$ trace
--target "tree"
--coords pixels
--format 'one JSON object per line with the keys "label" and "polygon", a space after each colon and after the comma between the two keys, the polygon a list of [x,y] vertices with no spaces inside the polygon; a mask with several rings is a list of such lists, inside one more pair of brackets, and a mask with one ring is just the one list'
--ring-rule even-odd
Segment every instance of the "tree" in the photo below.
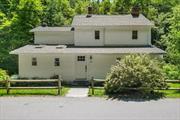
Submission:
{"label": "tree", "polygon": [[85,0],[80,1],[82,0],[80,0],[76,2],[75,9],[75,13],[78,14],[87,14],[87,9],[90,4],[90,2]]}
{"label": "tree", "polygon": [[104,0],[100,3],[99,12],[101,14],[110,14],[111,4],[110,0]]}
{"label": "tree", "polygon": [[9,79],[9,75],[6,73],[8,72],[2,69],[0,69],[0,81],[7,80]]}
{"label": "tree", "polygon": [[161,40],[161,44],[162,43],[167,47],[166,50],[167,51],[166,60],[167,61],[173,64],[178,66],[180,69],[180,13],[179,15],[180,11],[180,5],[178,5],[173,8],[173,10],[172,17],[169,19],[170,23],[170,30],[168,34],[163,36]]}
{"label": "tree", "polygon": [[29,34],[29,30],[35,27],[41,23],[41,20],[40,19],[42,15],[43,9],[42,5],[40,0],[20,0],[20,2],[17,7],[16,18],[13,22],[14,29],[17,33],[17,31],[21,33],[22,31],[24,35],[25,33],[26,38],[23,39],[27,39],[27,36],[31,35]]}
{"label": "tree", "polygon": [[110,73],[107,75],[105,83],[105,89],[106,93],[111,94],[118,94],[121,92],[127,91],[123,88],[142,88],[143,92],[149,92],[155,89],[164,88],[166,87],[165,78],[165,77],[162,71],[160,62],[156,59],[151,57],[151,56],[144,54],[134,54],[126,56],[119,61],[117,61],[116,65],[112,66]]}
{"label": "tree", "polygon": [[132,6],[132,0],[113,0],[111,10],[111,14],[120,14],[129,13],[130,9]]}
{"label": "tree", "polygon": [[72,19],[72,18],[74,15],[74,10],[70,7],[70,3],[66,0],[46,0],[46,2],[44,4],[45,8],[44,6],[44,15],[42,16],[43,22],[47,23],[48,26],[56,26],[69,25],[71,23]]}
{"label": "tree", "polygon": [[[0,68],[2,68],[9,71],[10,74],[17,73],[17,56],[10,55],[9,52],[12,50],[27,44],[31,43],[33,38],[32,33],[29,33],[29,30],[40,24],[40,17],[42,12],[42,8],[41,1],[39,0],[33,1],[35,0],[19,0],[19,2],[18,2],[15,10],[14,5],[13,3],[10,7],[10,8],[14,8],[10,13],[11,13],[11,17],[7,14],[1,13],[0,17],[3,18],[1,22],[3,23],[0,27]],[[10,1],[13,2],[18,1],[18,0],[14,0]]]}

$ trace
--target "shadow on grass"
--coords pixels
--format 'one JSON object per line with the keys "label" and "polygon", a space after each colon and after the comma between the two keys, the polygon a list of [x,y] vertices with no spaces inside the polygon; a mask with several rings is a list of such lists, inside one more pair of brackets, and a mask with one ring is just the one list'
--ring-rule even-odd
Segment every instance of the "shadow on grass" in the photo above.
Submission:
{"label": "shadow on grass", "polygon": [[174,93],[180,94],[180,90],[175,90]]}
{"label": "shadow on grass", "polygon": [[114,100],[112,99],[127,101],[134,101],[138,102],[139,100],[139,102],[144,101],[157,100],[165,97],[164,93],[157,92],[145,93],[140,92],[136,91],[132,91],[130,92],[122,93],[118,94],[108,95],[108,99]]}

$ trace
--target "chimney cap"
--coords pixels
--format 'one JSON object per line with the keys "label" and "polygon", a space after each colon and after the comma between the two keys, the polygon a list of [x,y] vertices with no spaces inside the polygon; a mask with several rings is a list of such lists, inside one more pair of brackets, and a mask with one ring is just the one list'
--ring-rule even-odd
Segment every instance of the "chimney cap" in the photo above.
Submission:
{"label": "chimney cap", "polygon": [[139,17],[140,12],[140,8],[139,5],[136,5],[132,7],[131,11],[131,15],[135,18]]}

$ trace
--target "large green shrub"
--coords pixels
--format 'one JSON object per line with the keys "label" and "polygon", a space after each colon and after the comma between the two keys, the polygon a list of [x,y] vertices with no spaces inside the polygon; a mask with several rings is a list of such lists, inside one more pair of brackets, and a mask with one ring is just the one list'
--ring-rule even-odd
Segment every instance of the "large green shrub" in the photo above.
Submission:
{"label": "large green shrub", "polygon": [[106,93],[111,94],[117,94],[121,92],[128,91],[123,88],[143,88],[140,90],[143,90],[145,92],[149,92],[155,89],[163,88],[167,86],[165,82],[165,77],[160,66],[161,66],[160,62],[156,59],[151,57],[151,56],[144,54],[134,54],[126,56],[119,61],[117,61],[116,65],[112,66],[111,71],[106,77],[105,88]]}
{"label": "large green shrub", "polygon": [[0,81],[1,81],[9,79],[9,76],[5,70],[0,69]]}
{"label": "large green shrub", "polygon": [[180,79],[180,69],[176,66],[171,64],[167,64],[163,66],[163,70],[166,75],[168,78],[169,79],[175,79],[173,80],[177,79]]}

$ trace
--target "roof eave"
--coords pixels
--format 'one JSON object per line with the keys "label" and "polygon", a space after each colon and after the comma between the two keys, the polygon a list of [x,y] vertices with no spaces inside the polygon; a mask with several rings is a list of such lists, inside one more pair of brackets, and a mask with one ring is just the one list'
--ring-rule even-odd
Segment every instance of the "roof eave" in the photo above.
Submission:
{"label": "roof eave", "polygon": [[148,24],[146,25],[72,25],[72,27],[114,27],[127,26],[140,26],[153,27],[155,25],[153,24]]}

